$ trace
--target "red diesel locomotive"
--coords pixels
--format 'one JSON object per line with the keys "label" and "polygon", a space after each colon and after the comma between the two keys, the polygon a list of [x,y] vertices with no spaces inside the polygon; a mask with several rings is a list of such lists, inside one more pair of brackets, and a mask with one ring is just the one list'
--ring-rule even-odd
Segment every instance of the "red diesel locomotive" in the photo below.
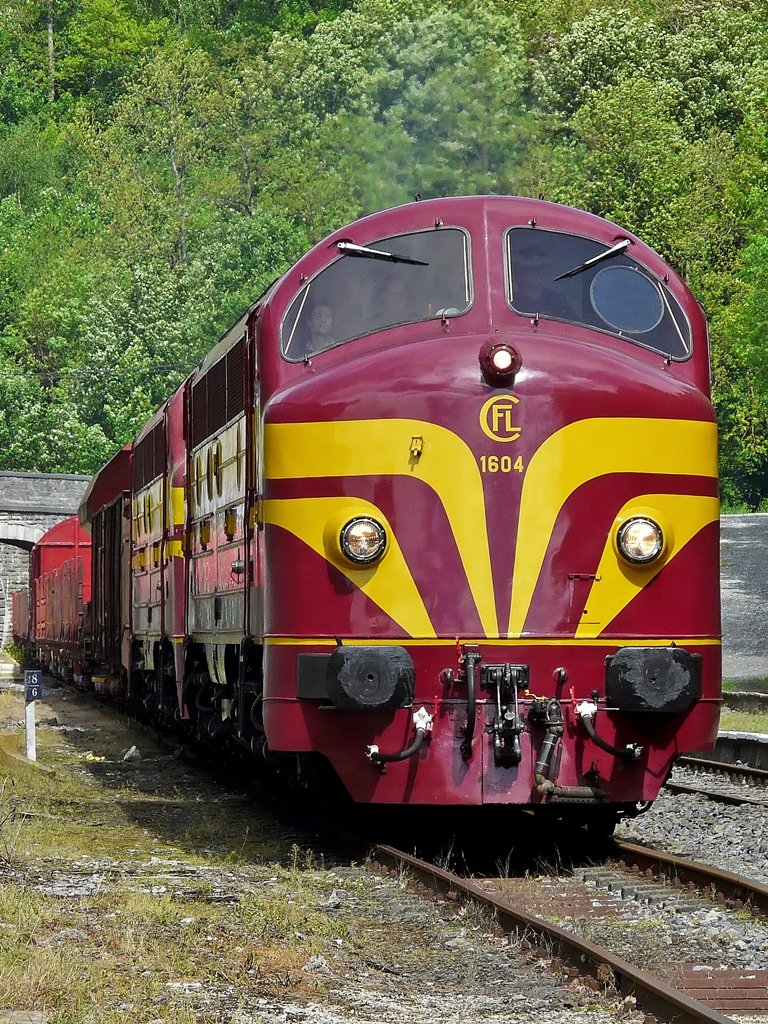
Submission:
{"label": "red diesel locomotive", "polygon": [[93,542],[92,634],[87,654],[113,689],[200,734],[295,760],[306,776],[330,765],[354,801],[414,805],[580,805],[614,817],[655,798],[677,754],[713,745],[720,704],[719,521],[715,417],[710,403],[707,330],[700,307],[672,269],[637,237],[594,215],[541,201],[500,196],[426,200],[376,214],[345,227],[314,247],[247,311],[135,438],[91,483],[80,513]]}

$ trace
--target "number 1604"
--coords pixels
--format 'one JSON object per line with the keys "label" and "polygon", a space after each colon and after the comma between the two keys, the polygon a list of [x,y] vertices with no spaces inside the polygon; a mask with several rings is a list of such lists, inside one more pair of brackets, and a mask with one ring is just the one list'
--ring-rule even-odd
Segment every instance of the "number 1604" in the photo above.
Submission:
{"label": "number 1604", "polygon": [[484,455],[480,457],[480,467],[482,473],[509,473],[513,471],[524,472],[524,462],[522,456],[519,456],[513,461],[512,457],[507,455],[499,457],[494,455],[488,456]]}

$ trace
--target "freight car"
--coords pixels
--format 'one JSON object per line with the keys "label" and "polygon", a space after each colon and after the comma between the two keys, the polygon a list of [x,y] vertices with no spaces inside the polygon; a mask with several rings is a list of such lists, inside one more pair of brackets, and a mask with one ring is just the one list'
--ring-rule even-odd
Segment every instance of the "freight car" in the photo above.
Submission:
{"label": "freight car", "polygon": [[501,196],[421,201],[366,217],[321,241],[249,308],[118,457],[93,479],[80,514],[94,541],[91,658],[114,690],[167,723],[298,766],[305,779],[337,778],[355,801],[399,805],[515,805],[577,812],[610,824],[655,798],[677,754],[713,745],[721,703],[716,428],[710,397],[707,329],[700,307],[671,267],[634,235],[594,215],[542,201]]}
{"label": "freight car", "polygon": [[77,665],[79,671],[84,657],[88,656],[88,642],[91,630],[90,615],[91,581],[91,537],[81,526],[77,516],[72,516],[48,530],[32,549],[30,560],[30,588],[12,594],[12,626],[15,639],[26,648],[33,646],[39,653],[42,662],[49,671],[58,674]]}

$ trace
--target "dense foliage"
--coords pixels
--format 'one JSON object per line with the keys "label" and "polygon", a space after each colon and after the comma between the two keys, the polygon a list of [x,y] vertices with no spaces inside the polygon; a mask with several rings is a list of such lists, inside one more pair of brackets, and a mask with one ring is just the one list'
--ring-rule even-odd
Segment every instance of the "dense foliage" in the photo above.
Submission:
{"label": "dense foliage", "polygon": [[762,341],[768,325],[768,14],[759,0],[720,0],[706,6],[690,0],[243,0],[0,0],[0,469],[90,472],[129,438],[243,308],[317,238],[362,213],[421,196],[484,192],[538,195],[590,209],[636,231],[686,276],[710,316],[725,498],[731,507],[768,507],[768,355]]}

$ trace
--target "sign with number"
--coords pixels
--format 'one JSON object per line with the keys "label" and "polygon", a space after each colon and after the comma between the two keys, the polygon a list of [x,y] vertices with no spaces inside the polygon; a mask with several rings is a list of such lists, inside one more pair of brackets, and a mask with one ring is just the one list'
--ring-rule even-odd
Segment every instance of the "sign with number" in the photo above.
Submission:
{"label": "sign with number", "polygon": [[28,702],[41,699],[43,695],[43,674],[41,670],[25,670],[25,695]]}

